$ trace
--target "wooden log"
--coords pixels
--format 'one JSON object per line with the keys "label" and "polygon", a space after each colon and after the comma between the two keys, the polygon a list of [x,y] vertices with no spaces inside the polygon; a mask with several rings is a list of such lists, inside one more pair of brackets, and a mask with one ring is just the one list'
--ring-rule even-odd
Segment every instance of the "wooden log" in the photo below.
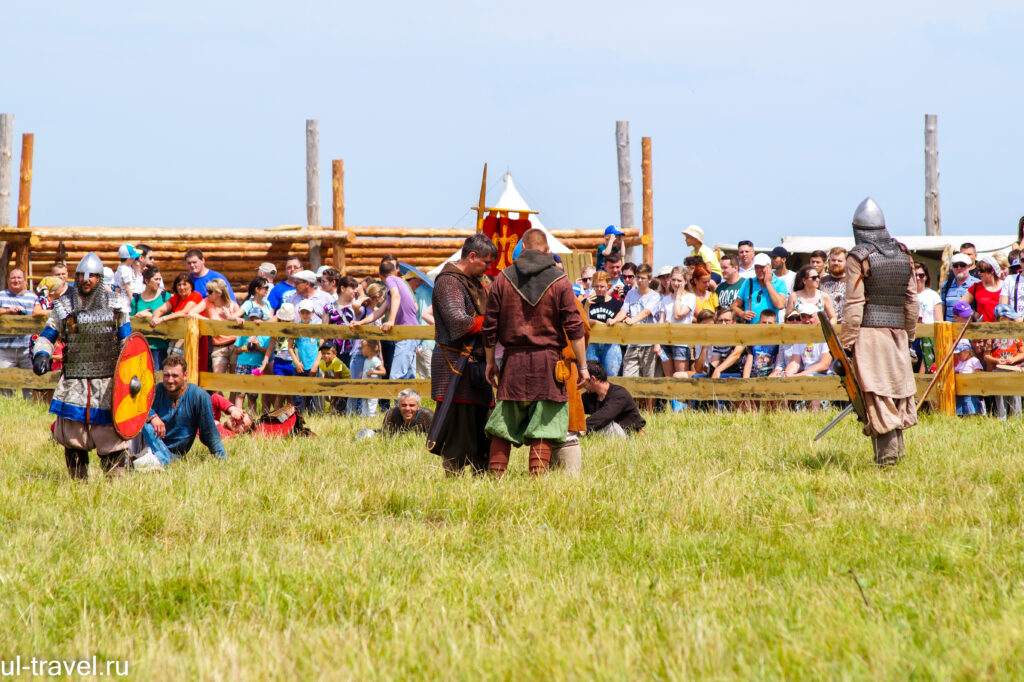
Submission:
{"label": "wooden log", "polygon": [[[629,127],[628,121],[616,121],[616,142],[619,186],[620,220],[620,230],[632,229],[634,224],[634,212],[630,154]],[[636,254],[630,249],[629,260],[636,260]]]}
{"label": "wooden log", "polygon": [[[7,335],[32,335],[40,333],[45,326],[48,315],[33,316],[15,315],[2,315],[0,319],[0,336]],[[161,324],[154,328],[150,326],[147,319],[135,317],[131,319],[133,330],[155,338],[179,339],[184,337],[185,323],[184,319],[177,319]]]}
{"label": "wooden log", "polygon": [[788,398],[798,400],[840,400],[846,396],[836,377],[788,377],[737,379],[730,378],[722,379],[698,378],[694,379],[611,377],[609,381],[627,388],[634,397],[693,400],[779,400]]}
{"label": "wooden log", "polygon": [[34,142],[34,133],[24,133],[22,141],[18,211],[17,220],[17,226],[23,228],[29,227],[31,204],[31,195],[33,160]]}
{"label": "wooden log", "polygon": [[[321,225],[319,191],[320,187],[319,172],[319,131],[318,120],[308,119],[306,123],[306,150],[307,226]],[[321,262],[320,245],[316,239],[312,239],[308,242],[310,266],[312,270],[319,269]]]}
{"label": "wooden log", "polygon": [[989,372],[955,375],[955,387],[956,395],[990,396],[1019,396],[1024,395],[1024,373],[996,371],[998,372]]}
{"label": "wooden log", "polygon": [[[116,242],[157,242],[168,241],[191,242],[210,243],[221,240],[252,242],[283,242],[297,244],[306,244],[310,238],[343,241],[348,239],[347,231],[336,231],[316,226],[301,230],[240,229],[190,228],[101,227],[61,227],[41,226],[31,228],[31,234],[41,240],[63,241],[68,244],[81,240]],[[8,227],[0,227],[0,238],[7,238],[11,235],[24,236],[24,230]]]}
{"label": "wooden log", "polygon": [[199,372],[199,353],[200,331],[200,320],[196,318],[185,318],[184,347],[184,356],[186,363],[186,381],[193,383],[198,382]]}
{"label": "wooden log", "polygon": [[0,372],[0,388],[7,389],[26,389],[49,390],[55,389],[60,377],[60,372],[52,372],[37,377],[31,369],[3,368]]}
{"label": "wooden log", "polygon": [[[953,370],[955,363],[951,361],[937,371],[936,386],[934,392],[937,399],[939,411],[948,416],[955,416],[956,412],[955,400],[956,392],[955,376]],[[941,359],[953,350],[953,344],[957,335],[956,324],[945,322],[939,322],[934,324],[935,357]]]}
{"label": "wooden log", "polygon": [[[344,196],[344,161],[339,159],[332,162],[332,225],[334,230],[340,231],[344,229],[344,213],[345,209]],[[345,243],[338,243],[333,250],[332,259],[333,267],[345,275]]]}
{"label": "wooden log", "polygon": [[939,182],[937,136],[937,116],[933,114],[925,114],[925,227],[926,235],[942,235],[939,197]]}
{"label": "wooden log", "polygon": [[395,341],[415,339],[434,339],[434,327],[427,325],[395,325],[387,334],[375,325],[364,325],[353,330],[346,326],[317,324],[284,323],[280,322],[270,323],[237,322],[199,318],[199,328],[201,335],[228,335],[271,336],[344,339],[373,339]]}
{"label": "wooden log", "polygon": [[649,264],[654,265],[653,216],[652,160],[651,155],[651,137],[642,137],[642,228],[643,262]]}
{"label": "wooden log", "polygon": [[14,126],[14,114],[5,113],[0,115],[0,227],[10,225],[13,160]]}
{"label": "wooden log", "polygon": [[256,376],[229,374],[218,374],[203,372],[199,378],[199,385],[207,391],[259,393],[286,395],[309,395],[332,396],[343,395],[348,397],[388,399],[395,399],[401,390],[411,388],[423,395],[429,395],[430,381],[425,379],[397,380],[349,380],[309,377],[287,377],[270,375]]}

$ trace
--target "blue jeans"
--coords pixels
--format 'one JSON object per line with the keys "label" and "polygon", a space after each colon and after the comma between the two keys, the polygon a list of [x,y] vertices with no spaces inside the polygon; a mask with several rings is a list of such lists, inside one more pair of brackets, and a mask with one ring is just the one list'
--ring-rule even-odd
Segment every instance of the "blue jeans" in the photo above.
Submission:
{"label": "blue jeans", "polygon": [[175,459],[179,459],[178,455],[169,450],[162,440],[155,435],[155,432],[151,424],[147,422],[143,427],[142,434],[144,444],[149,447],[160,462],[161,466],[167,466]]}
{"label": "blue jeans", "polygon": [[956,412],[957,416],[972,416],[982,414],[979,396],[956,396]]}
{"label": "blue jeans", "polygon": [[406,380],[415,378],[415,351],[420,342],[418,339],[411,339],[396,342],[389,378],[396,380]]}
{"label": "blue jeans", "polygon": [[163,362],[167,359],[168,352],[167,348],[159,349],[151,349],[151,354],[154,365],[154,371],[158,371],[162,369]]}
{"label": "blue jeans", "polygon": [[590,344],[587,348],[586,359],[589,361],[597,361],[601,363],[608,377],[619,376],[621,372],[622,360],[622,354],[621,347],[617,344]]}
{"label": "blue jeans", "polygon": [[[349,366],[351,375],[353,379],[359,378],[363,372],[365,358],[361,351],[353,352]],[[346,414],[349,416],[359,415],[362,399],[358,398],[348,397],[346,403]]]}

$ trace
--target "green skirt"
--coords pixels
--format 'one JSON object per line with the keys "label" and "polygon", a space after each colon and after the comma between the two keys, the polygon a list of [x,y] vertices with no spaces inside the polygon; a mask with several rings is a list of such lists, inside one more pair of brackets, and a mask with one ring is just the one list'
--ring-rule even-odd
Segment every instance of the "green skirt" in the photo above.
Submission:
{"label": "green skirt", "polygon": [[486,436],[501,438],[508,441],[518,447],[529,441],[543,439],[560,443],[564,442],[568,431],[569,416],[568,403],[542,400],[533,402],[505,401],[498,401],[485,427]]}

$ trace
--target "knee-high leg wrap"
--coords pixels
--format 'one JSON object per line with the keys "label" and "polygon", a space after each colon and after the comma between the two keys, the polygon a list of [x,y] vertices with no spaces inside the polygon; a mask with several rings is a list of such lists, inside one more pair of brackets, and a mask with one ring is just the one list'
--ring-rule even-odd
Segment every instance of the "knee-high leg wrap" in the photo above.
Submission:
{"label": "knee-high leg wrap", "polygon": [[492,437],[490,447],[488,461],[488,469],[490,473],[498,478],[503,476],[508,466],[512,444],[510,442],[500,438]]}
{"label": "knee-high leg wrap", "polygon": [[539,439],[531,442],[529,452],[529,466],[531,474],[538,475],[548,469],[550,461],[552,449],[552,444],[550,440],[544,439]]}
{"label": "knee-high leg wrap", "polygon": [[893,466],[897,464],[900,456],[899,447],[899,431],[892,431],[874,437],[873,439],[875,446],[875,464],[882,467]]}
{"label": "knee-high leg wrap", "polygon": [[88,477],[88,468],[89,458],[88,451],[72,448],[65,448],[65,455],[67,470],[72,479],[81,480],[86,480]]}
{"label": "knee-high leg wrap", "polygon": [[101,466],[108,478],[117,478],[125,476],[128,470],[128,463],[130,460],[130,456],[127,450],[123,450],[104,455],[100,455]]}

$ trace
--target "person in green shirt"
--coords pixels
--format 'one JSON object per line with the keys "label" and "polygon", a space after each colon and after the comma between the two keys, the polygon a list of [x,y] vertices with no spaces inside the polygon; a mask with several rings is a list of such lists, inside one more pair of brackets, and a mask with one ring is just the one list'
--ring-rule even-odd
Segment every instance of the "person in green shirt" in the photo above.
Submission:
{"label": "person in green shirt", "polygon": [[[152,265],[145,268],[142,272],[144,288],[142,292],[132,295],[130,310],[131,315],[147,319],[151,319],[155,310],[159,308],[170,299],[170,294],[164,290],[162,276],[159,267]],[[146,337],[153,357],[154,371],[160,370],[167,356],[169,343],[167,339],[152,337]]]}
{"label": "person in green shirt", "polygon": [[717,285],[716,291],[718,298],[720,307],[731,307],[733,302],[738,294],[743,285],[744,279],[740,277],[738,266],[738,259],[733,254],[724,254],[721,259],[722,277],[722,282]]}

